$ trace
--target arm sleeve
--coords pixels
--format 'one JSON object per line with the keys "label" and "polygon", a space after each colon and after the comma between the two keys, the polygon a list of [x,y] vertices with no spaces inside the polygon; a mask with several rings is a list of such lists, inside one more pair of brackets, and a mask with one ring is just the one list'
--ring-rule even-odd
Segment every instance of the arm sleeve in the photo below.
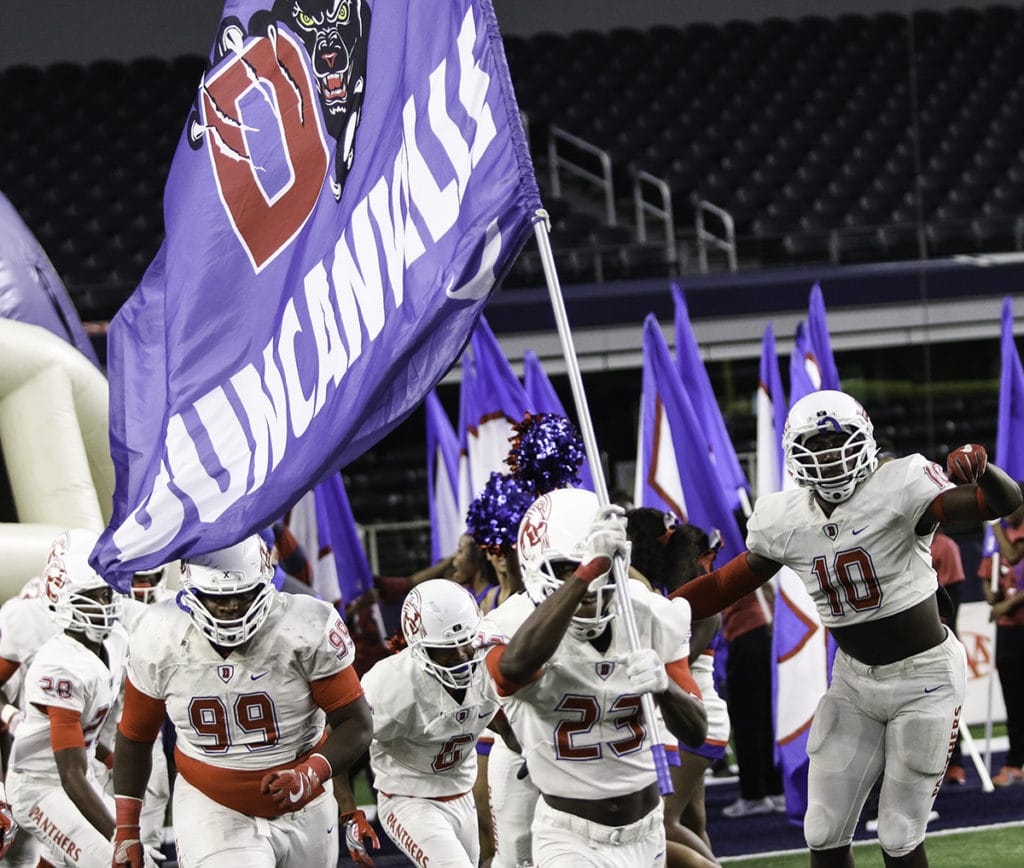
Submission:
{"label": "arm sleeve", "polygon": [[154,742],[159,734],[166,715],[165,703],[160,699],[148,696],[137,689],[130,678],[125,681],[124,706],[118,729],[126,738],[147,743]]}
{"label": "arm sleeve", "polygon": [[355,670],[350,666],[333,675],[312,681],[310,687],[314,701],[320,708],[329,713],[357,699],[363,695],[363,690]]}
{"label": "arm sleeve", "polygon": [[670,599],[683,598],[689,602],[693,619],[698,620],[714,615],[754,590],[766,581],[747,566],[746,552],[742,552],[723,566],[687,583],[671,594]]}
{"label": "arm sleeve", "polygon": [[79,712],[70,709],[51,706],[47,706],[46,710],[50,723],[50,738],[52,750],[56,752],[64,749],[75,748],[85,749],[85,739]]}

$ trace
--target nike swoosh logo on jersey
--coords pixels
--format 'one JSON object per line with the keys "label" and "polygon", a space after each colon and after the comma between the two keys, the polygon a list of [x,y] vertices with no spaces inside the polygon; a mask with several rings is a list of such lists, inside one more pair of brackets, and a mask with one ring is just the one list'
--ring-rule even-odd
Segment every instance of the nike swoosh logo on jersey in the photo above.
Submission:
{"label": "nike swoosh logo on jersey", "polygon": [[861,533],[868,528],[867,527],[867,526],[864,527],[859,529],[855,529],[851,531],[852,535],[857,535]]}
{"label": "nike swoosh logo on jersey", "polygon": [[935,687],[929,688],[925,688],[924,691],[926,694],[931,693],[939,689],[943,685],[940,685]]}
{"label": "nike swoosh logo on jersey", "polygon": [[269,673],[265,672],[263,673],[250,675],[250,679],[254,681],[259,679],[263,677]]}
{"label": "nike swoosh logo on jersey", "polygon": [[483,713],[478,713],[478,718],[482,718],[489,717],[493,715],[493,712],[485,712]]}

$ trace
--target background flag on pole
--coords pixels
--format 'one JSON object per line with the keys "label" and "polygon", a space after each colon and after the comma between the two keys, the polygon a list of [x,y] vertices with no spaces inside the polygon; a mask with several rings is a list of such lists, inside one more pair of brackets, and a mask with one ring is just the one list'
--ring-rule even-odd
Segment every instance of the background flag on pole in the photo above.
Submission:
{"label": "background flag on pole", "polygon": [[748,514],[750,487],[739,461],[727,430],[693,331],[683,290],[674,282],[671,287],[674,301],[677,364],[682,384],[691,401],[702,424],[713,466],[733,510],[741,508]]}
{"label": "background flag on pole", "polygon": [[756,402],[757,426],[756,442],[757,458],[757,495],[782,490],[784,468],[781,443],[787,408],[782,384],[773,327],[770,322],[766,327],[763,335],[759,374],[759,384]]}
{"label": "background flag on pole", "polygon": [[649,313],[644,324],[642,403],[639,453],[642,457],[637,469],[639,498],[636,505],[671,510],[682,520],[694,524],[707,531],[717,527],[723,535],[723,549],[718,559],[724,563],[744,550],[744,541],[707,449],[707,442],[695,409],[682,384],[657,319]]}
{"label": "background flag on pole", "polygon": [[[835,644],[821,624],[815,607],[801,578],[785,566],[775,577],[776,592],[774,609],[773,658],[774,716],[777,758],[781,767],[789,820],[801,824],[807,807],[807,737],[817,704],[828,686]],[[807,324],[798,323],[790,364],[791,383],[790,406],[806,395],[823,388],[840,389],[839,377],[832,355],[820,287],[812,287]],[[783,473],[783,486],[795,484]]]}
{"label": "background flag on pole", "polygon": [[346,111],[325,110],[299,7],[256,0],[233,0],[227,8],[167,180],[164,199],[166,241],[109,330],[110,439],[116,474],[113,516],[92,557],[94,567],[123,592],[135,570],[232,544],[286,512],[300,496],[376,443],[417,406],[459,356],[493,287],[507,272],[529,234],[541,203],[490,0],[454,0],[444,5],[352,0],[346,47],[351,61],[336,91],[346,93]]}
{"label": "background flag on pole", "polygon": [[820,389],[841,390],[840,380],[832,352],[821,285],[815,283],[810,294],[807,322],[807,333],[812,352],[817,363],[820,375]]}
{"label": "background flag on pole", "polygon": [[509,468],[505,461],[509,451],[513,434],[512,426],[521,421],[526,413],[533,411],[533,406],[524,388],[513,371],[484,317],[481,317],[473,333],[470,347],[472,352],[474,373],[468,390],[463,388],[463,399],[468,398],[468,404],[460,408],[461,423],[465,425],[461,434],[468,459],[468,472],[470,501],[479,495],[492,472],[507,473]]}
{"label": "background flag on pole", "polygon": [[456,551],[459,537],[465,530],[465,514],[459,512],[458,490],[459,445],[455,432],[434,389],[427,396],[425,403],[426,417],[428,504],[431,526],[431,555],[433,564]]}
{"label": "background flag on pole", "polygon": [[999,405],[995,454],[994,458],[998,466],[1016,480],[1024,480],[1024,371],[1014,338],[1014,318],[1012,297],[1005,297],[1002,306],[1001,341],[1001,372]]}
{"label": "background flag on pole", "polygon": [[[529,400],[536,413],[554,414],[569,418],[538,357],[532,350],[527,349],[524,353],[524,369],[523,384]],[[585,457],[578,471],[580,482],[578,487],[593,491],[594,487],[588,460]]]}

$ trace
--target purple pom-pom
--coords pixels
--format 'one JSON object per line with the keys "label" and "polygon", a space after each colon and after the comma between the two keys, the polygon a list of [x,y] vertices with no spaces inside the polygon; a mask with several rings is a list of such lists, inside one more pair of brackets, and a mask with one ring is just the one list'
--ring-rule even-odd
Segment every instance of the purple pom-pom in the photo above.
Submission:
{"label": "purple pom-pom", "polygon": [[529,484],[511,475],[493,472],[480,495],[471,504],[467,513],[467,531],[479,547],[493,554],[508,555],[515,549],[520,521],[536,498]]}
{"label": "purple pom-pom", "polygon": [[528,414],[522,422],[514,427],[515,435],[512,439],[512,446],[506,461],[515,476],[532,486],[537,497],[558,488],[577,486],[580,481],[578,471],[585,457],[584,445],[576,426],[563,416],[552,414]]}

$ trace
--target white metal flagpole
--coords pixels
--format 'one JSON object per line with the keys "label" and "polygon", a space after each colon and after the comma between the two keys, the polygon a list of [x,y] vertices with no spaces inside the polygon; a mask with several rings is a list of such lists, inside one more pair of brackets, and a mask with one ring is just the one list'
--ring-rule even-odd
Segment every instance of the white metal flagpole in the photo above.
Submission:
{"label": "white metal flagpole", "polygon": [[[593,476],[594,490],[602,508],[609,504],[609,496],[584,389],[552,252],[546,220],[536,222],[534,228],[544,272],[578,418],[586,454]],[[664,796],[673,792],[664,746],[661,741],[653,697],[645,692],[641,698],[645,721],[652,743],[651,747],[661,792]],[[631,649],[639,651],[640,643],[631,598],[628,592],[627,566],[617,557],[613,564],[615,583],[619,591],[615,596]]]}

